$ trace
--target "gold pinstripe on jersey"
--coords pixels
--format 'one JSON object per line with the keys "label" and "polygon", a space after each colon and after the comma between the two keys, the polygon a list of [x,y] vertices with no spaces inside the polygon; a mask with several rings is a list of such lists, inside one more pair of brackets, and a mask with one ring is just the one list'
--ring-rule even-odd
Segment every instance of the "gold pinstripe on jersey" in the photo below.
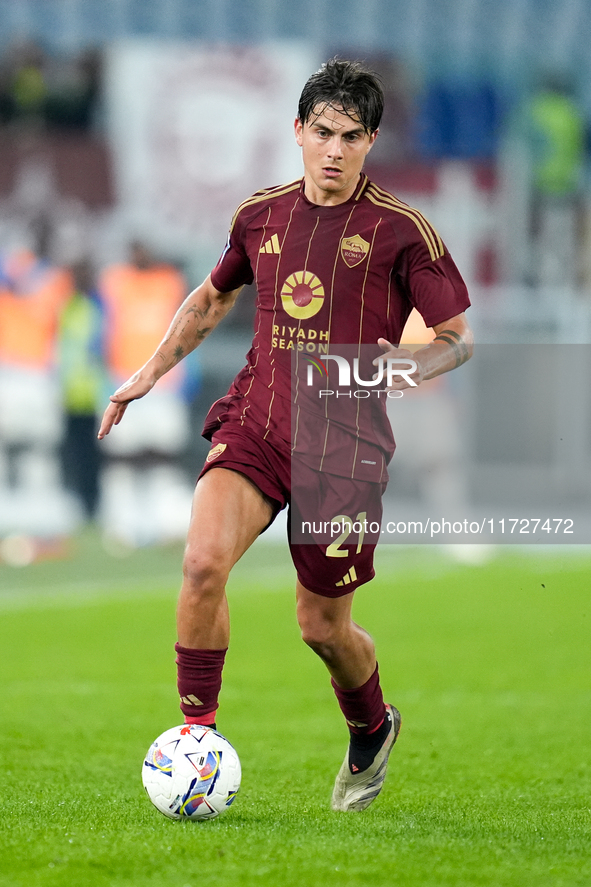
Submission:
{"label": "gold pinstripe on jersey", "polygon": [[375,205],[392,210],[408,217],[415,223],[427,246],[430,256],[433,261],[443,256],[445,251],[440,236],[420,212],[379,188],[371,182],[364,195]]}
{"label": "gold pinstripe on jersey", "polygon": [[358,202],[364,193],[370,180],[368,178],[365,174],[363,177],[363,181],[360,187],[356,196],[355,197],[355,201]]}
{"label": "gold pinstripe on jersey", "polygon": [[257,254],[257,258],[255,267],[254,272],[255,279],[257,278],[259,265],[263,244],[266,239],[266,235],[267,227],[269,223],[271,215],[271,207],[268,207],[267,216],[265,223],[264,223],[260,240],[260,245]]}
{"label": "gold pinstripe on jersey", "polygon": [[[268,386],[271,391],[271,399],[269,405],[266,428],[263,437],[265,440],[269,433],[275,396],[275,390],[273,386],[275,373],[275,356],[272,345],[269,354],[271,358],[271,381]],[[278,261],[276,269],[275,278],[273,310],[273,326],[275,323],[278,306],[279,278],[280,261]],[[299,193],[291,208],[289,219],[281,244],[282,250],[287,238],[290,230],[295,209],[299,202],[300,198]],[[282,195],[295,190],[299,191],[301,184],[301,180],[287,186],[280,191]]]}
{"label": "gold pinstripe on jersey", "polygon": [[392,201],[397,207],[410,212],[415,215],[430,233],[439,249],[444,253],[444,247],[437,231],[422,214],[418,209],[407,204],[389,192],[381,188],[373,182],[370,183],[371,188],[376,195],[383,199]]}
{"label": "gold pinstripe on jersey", "polygon": [[[335,256],[330,286],[330,294],[328,324],[328,337],[327,344],[329,345],[331,340],[333,305],[336,272],[341,251],[337,248],[335,252]],[[322,470],[322,468],[326,452],[330,427],[330,420],[327,413],[328,407],[328,403],[326,400],[325,405],[325,417],[327,421],[326,427],[324,444],[320,464],[319,470]],[[357,207],[353,206],[345,222],[338,240],[339,245],[346,233],[349,224]]]}
{"label": "gold pinstripe on jersey", "polygon": [[299,189],[301,185],[301,178],[296,181],[282,186],[277,186],[259,191],[241,203],[233,216],[230,229],[231,234],[239,214],[246,208],[255,205],[262,201],[282,196],[292,191]]}
{"label": "gold pinstripe on jersey", "polygon": [[[374,246],[378,229],[382,221],[380,217],[374,227],[369,249],[361,293],[361,301],[359,323],[358,352],[358,357],[360,357],[361,348],[363,337],[363,325],[365,306],[365,298],[368,275]],[[359,436],[360,432],[359,423],[359,419],[361,404],[359,400],[357,401],[356,424],[357,437],[356,437],[354,454],[351,469],[351,477],[355,478],[355,467],[357,462],[357,458],[359,443]]]}
{"label": "gold pinstripe on jersey", "polygon": [[[299,385],[300,381],[299,374],[299,352],[296,351],[295,355],[296,367],[295,365],[296,385],[295,394],[293,403],[296,404],[299,396]],[[317,217],[316,223],[309,239],[304,268],[305,273],[308,268],[309,255],[313,239],[320,221],[320,217]],[[298,404],[297,409],[295,427],[292,444],[292,455],[296,447],[299,424],[300,408]],[[298,331],[301,329],[302,323],[301,317],[298,321]]]}

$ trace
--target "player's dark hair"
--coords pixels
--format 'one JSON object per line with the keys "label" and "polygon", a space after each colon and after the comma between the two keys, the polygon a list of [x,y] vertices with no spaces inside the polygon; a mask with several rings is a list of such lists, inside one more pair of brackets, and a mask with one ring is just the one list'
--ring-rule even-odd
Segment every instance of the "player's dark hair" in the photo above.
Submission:
{"label": "player's dark hair", "polygon": [[334,58],[322,65],[320,69],[309,78],[302,91],[298,107],[298,118],[303,123],[309,121],[318,105],[342,109],[347,115],[355,114],[366,130],[370,134],[377,130],[383,113],[384,99],[383,90],[378,75],[363,67],[360,63]]}

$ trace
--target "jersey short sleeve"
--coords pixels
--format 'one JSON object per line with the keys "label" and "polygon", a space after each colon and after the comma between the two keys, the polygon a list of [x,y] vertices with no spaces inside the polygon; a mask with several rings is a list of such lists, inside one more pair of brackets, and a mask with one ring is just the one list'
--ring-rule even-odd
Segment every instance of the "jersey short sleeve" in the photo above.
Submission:
{"label": "jersey short sleeve", "polygon": [[407,204],[369,180],[363,192],[363,200],[384,220],[388,220],[389,239],[376,242],[372,251],[372,264],[381,258],[391,268],[391,285],[396,297],[388,302],[388,332],[394,337],[391,341],[398,341],[407,318],[412,308],[416,308],[428,326],[433,326],[463,312],[470,304],[467,289],[440,235],[419,210]]}
{"label": "jersey short sleeve", "polygon": [[449,252],[442,246],[441,254],[434,259],[428,252],[422,243],[409,248],[407,275],[410,301],[422,316],[427,326],[431,327],[463,312],[471,305],[466,286]]}
{"label": "jersey short sleeve", "polygon": [[246,252],[244,243],[242,219],[238,211],[233,221],[225,247],[219,260],[211,275],[211,279],[214,286],[219,292],[229,292],[245,285],[251,284],[254,279],[254,275],[249,258]]}

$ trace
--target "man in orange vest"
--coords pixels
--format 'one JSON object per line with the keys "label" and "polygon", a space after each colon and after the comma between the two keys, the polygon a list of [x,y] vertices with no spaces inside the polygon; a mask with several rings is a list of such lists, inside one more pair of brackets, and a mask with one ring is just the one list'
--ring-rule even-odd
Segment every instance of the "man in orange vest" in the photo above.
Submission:
{"label": "man in orange vest", "polygon": [[39,372],[47,372],[52,365],[53,348],[59,311],[72,292],[72,276],[64,269],[52,265],[49,255],[51,228],[49,221],[44,217],[34,221],[33,230],[35,242],[33,248],[21,248],[5,256],[0,263],[0,363],[25,368]]}
{"label": "man in orange vest", "polygon": [[72,291],[72,280],[68,271],[53,264],[50,258],[52,227],[49,219],[44,216],[35,219],[31,227],[31,243],[0,257],[0,456],[8,467],[7,489],[1,494],[11,523],[16,529],[40,535],[68,532],[73,526],[67,502],[58,483],[59,474],[56,450],[63,433],[59,388],[53,372],[54,345],[59,313]]}
{"label": "man in orange vest", "polygon": [[[170,320],[185,297],[185,282],[181,273],[173,265],[157,262],[146,245],[138,241],[130,243],[128,262],[109,266],[101,275],[99,287],[108,316],[107,363],[115,384],[120,384],[150,357],[160,340],[162,328],[167,326]],[[181,375],[173,375],[165,380],[170,390],[178,387]]]}
{"label": "man in orange vest", "polygon": [[[104,474],[103,518],[109,533],[127,544],[138,545],[184,536],[193,491],[178,465],[178,458],[189,439],[189,420],[185,391],[188,373],[192,368],[188,365],[170,373],[154,399],[135,411],[123,434],[109,439],[107,450],[112,462]],[[105,349],[107,369],[113,385],[118,386],[151,355],[161,339],[162,327],[166,327],[185,297],[186,284],[182,274],[173,265],[157,261],[145,243],[135,240],[129,246],[129,261],[106,268],[99,280],[99,289],[105,312]]]}

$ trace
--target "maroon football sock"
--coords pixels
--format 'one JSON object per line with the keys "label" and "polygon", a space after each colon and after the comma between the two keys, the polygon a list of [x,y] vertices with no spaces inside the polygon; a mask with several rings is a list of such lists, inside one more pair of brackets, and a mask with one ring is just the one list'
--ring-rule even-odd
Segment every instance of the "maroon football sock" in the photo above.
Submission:
{"label": "maroon football sock", "polygon": [[379,674],[377,664],[375,671],[366,683],[357,688],[345,690],[339,687],[333,679],[332,685],[339,704],[351,733],[368,735],[377,730],[384,721],[385,713],[385,706],[379,679]]}
{"label": "maroon football sock", "polygon": [[180,699],[180,707],[187,723],[210,725],[215,723],[219,692],[221,688],[222,674],[226,650],[192,649],[183,647],[177,643],[175,649],[177,656],[177,683]]}

